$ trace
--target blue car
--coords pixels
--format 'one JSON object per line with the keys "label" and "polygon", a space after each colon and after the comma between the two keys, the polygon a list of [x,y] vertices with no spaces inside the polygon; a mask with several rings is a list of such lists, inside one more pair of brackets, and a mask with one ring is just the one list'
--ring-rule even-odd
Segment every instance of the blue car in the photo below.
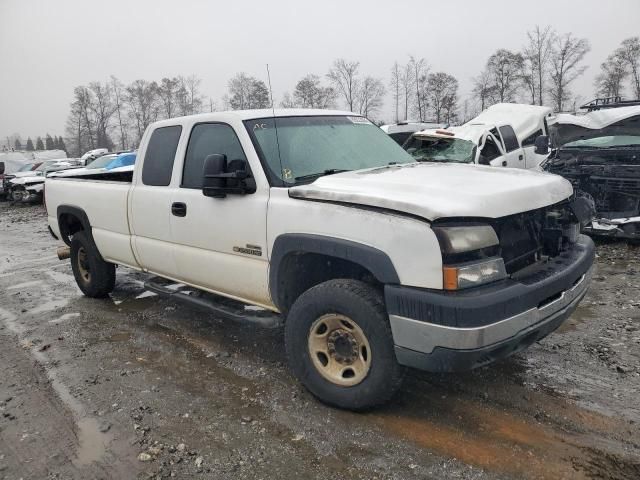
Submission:
{"label": "blue car", "polygon": [[107,164],[103,167],[107,170],[111,170],[116,168],[134,165],[136,158],[137,154],[134,152],[130,152],[128,153],[124,153],[117,155],[117,157],[112,160]]}

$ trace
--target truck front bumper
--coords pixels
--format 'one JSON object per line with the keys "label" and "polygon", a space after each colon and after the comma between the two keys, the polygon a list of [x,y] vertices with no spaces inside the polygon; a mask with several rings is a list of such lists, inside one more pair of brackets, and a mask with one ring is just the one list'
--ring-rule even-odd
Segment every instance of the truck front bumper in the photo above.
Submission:
{"label": "truck front bumper", "polygon": [[539,266],[525,277],[508,279],[491,285],[453,292],[434,291],[397,286],[385,286],[385,295],[397,358],[400,364],[429,371],[440,372],[463,371],[483,366],[522,350],[555,330],[570,316],[586,293],[590,282],[595,250],[594,243],[582,234],[577,243],[551,261]]}

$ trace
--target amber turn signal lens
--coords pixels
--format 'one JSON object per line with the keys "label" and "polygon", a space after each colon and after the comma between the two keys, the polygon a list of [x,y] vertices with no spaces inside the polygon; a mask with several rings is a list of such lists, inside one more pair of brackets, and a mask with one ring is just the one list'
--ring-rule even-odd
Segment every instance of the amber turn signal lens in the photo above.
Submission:
{"label": "amber turn signal lens", "polygon": [[446,290],[458,290],[458,269],[454,267],[449,267],[445,266],[443,269],[443,288]]}

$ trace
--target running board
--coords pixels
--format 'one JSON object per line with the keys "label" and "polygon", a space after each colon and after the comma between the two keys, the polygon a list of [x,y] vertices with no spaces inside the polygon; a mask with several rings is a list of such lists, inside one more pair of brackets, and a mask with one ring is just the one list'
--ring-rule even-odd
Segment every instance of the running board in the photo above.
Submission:
{"label": "running board", "polygon": [[238,301],[199,290],[179,283],[175,283],[159,277],[155,277],[144,282],[144,288],[161,296],[185,303],[198,309],[213,313],[226,319],[245,324],[253,324],[265,328],[277,328],[283,325],[283,320],[280,315],[269,310],[251,306]]}

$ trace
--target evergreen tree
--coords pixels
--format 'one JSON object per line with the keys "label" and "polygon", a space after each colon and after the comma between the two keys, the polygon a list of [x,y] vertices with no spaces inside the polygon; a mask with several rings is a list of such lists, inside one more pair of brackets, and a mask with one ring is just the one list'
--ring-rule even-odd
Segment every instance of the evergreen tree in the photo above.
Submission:
{"label": "evergreen tree", "polygon": [[38,135],[36,142],[36,150],[44,150],[44,144],[42,138],[39,136]]}
{"label": "evergreen tree", "polygon": [[34,146],[32,141],[30,137],[29,136],[26,145],[26,150],[28,151],[32,151],[34,150]]}
{"label": "evergreen tree", "polygon": [[45,144],[46,150],[51,150],[55,149],[55,144],[53,139],[47,132],[45,140]]}
{"label": "evergreen tree", "polygon": [[65,153],[68,153],[67,150],[64,140],[61,136],[59,137],[58,138],[58,144],[57,149],[65,151]]}
{"label": "evergreen tree", "polygon": [[22,146],[21,142],[19,138],[16,138],[14,144],[15,150],[17,151],[22,150]]}

